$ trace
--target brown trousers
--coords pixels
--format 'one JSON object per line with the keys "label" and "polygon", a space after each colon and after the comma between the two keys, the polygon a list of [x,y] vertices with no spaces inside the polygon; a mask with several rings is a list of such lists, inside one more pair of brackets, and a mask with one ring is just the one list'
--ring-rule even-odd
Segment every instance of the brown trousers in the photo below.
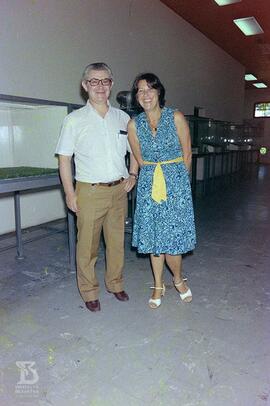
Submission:
{"label": "brown trousers", "polygon": [[76,187],[77,200],[79,209],[77,216],[78,239],[77,244],[77,280],[80,293],[85,302],[98,299],[99,289],[99,284],[95,272],[95,264],[97,260],[102,228],[106,247],[106,263],[105,282],[107,290],[114,292],[118,292],[123,290],[123,275],[122,277],[124,262],[124,234],[125,220],[127,212],[127,194],[124,188],[124,183],[110,187],[97,185],[92,186],[90,183],[77,182]]}

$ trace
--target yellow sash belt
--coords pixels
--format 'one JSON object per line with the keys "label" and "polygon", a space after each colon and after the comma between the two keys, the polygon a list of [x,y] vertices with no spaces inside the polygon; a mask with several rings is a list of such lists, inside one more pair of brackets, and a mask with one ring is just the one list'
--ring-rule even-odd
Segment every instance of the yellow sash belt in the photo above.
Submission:
{"label": "yellow sash belt", "polygon": [[177,158],[170,160],[158,162],[143,161],[144,165],[156,165],[153,176],[152,193],[151,195],[153,200],[159,203],[163,200],[163,201],[167,201],[167,196],[166,183],[161,165],[165,164],[176,163],[183,161],[183,157],[177,157]]}

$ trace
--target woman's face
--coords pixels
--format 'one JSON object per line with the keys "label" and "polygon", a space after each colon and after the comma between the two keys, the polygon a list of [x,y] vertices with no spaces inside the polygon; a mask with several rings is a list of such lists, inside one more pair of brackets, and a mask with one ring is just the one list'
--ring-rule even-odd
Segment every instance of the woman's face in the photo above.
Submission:
{"label": "woman's face", "polygon": [[158,90],[150,87],[146,80],[140,80],[138,83],[137,100],[141,107],[146,111],[150,111],[154,109],[159,106],[159,97]]}

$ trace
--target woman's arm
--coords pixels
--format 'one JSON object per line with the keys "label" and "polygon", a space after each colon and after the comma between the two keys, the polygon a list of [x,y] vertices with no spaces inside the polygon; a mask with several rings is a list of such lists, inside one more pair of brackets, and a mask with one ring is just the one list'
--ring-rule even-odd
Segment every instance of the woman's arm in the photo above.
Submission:
{"label": "woman's arm", "polygon": [[177,111],[174,114],[174,118],[178,136],[180,142],[182,147],[183,153],[183,159],[188,171],[190,171],[192,159],[191,138],[188,124],[184,116],[181,112]]}
{"label": "woman's arm", "polygon": [[136,131],[135,123],[133,119],[131,119],[128,124],[128,138],[130,146],[132,150],[134,156],[140,167],[143,166],[143,161],[142,157],[141,152],[139,141],[137,136]]}
{"label": "woman's arm", "polygon": [[125,184],[125,189],[127,192],[131,191],[134,186],[135,186],[138,176],[138,164],[132,152],[130,152],[130,157],[129,174],[129,178],[126,179]]}

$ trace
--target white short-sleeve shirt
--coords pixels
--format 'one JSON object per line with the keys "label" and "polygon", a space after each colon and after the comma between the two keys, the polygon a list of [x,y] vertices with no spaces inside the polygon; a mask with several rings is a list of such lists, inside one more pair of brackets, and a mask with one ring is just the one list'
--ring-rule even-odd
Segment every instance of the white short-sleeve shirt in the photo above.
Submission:
{"label": "white short-sleeve shirt", "polygon": [[127,138],[127,124],[130,118],[126,113],[119,109],[112,107],[109,103],[109,108],[104,118],[101,117],[88,101],[85,106],[67,115],[64,121],[56,149],[56,154],[67,156],[74,156],[76,172],[75,177],[77,181],[92,183],[105,182],[109,182],[120,179],[121,177],[128,178],[128,172],[125,163],[125,155],[130,149]]}

